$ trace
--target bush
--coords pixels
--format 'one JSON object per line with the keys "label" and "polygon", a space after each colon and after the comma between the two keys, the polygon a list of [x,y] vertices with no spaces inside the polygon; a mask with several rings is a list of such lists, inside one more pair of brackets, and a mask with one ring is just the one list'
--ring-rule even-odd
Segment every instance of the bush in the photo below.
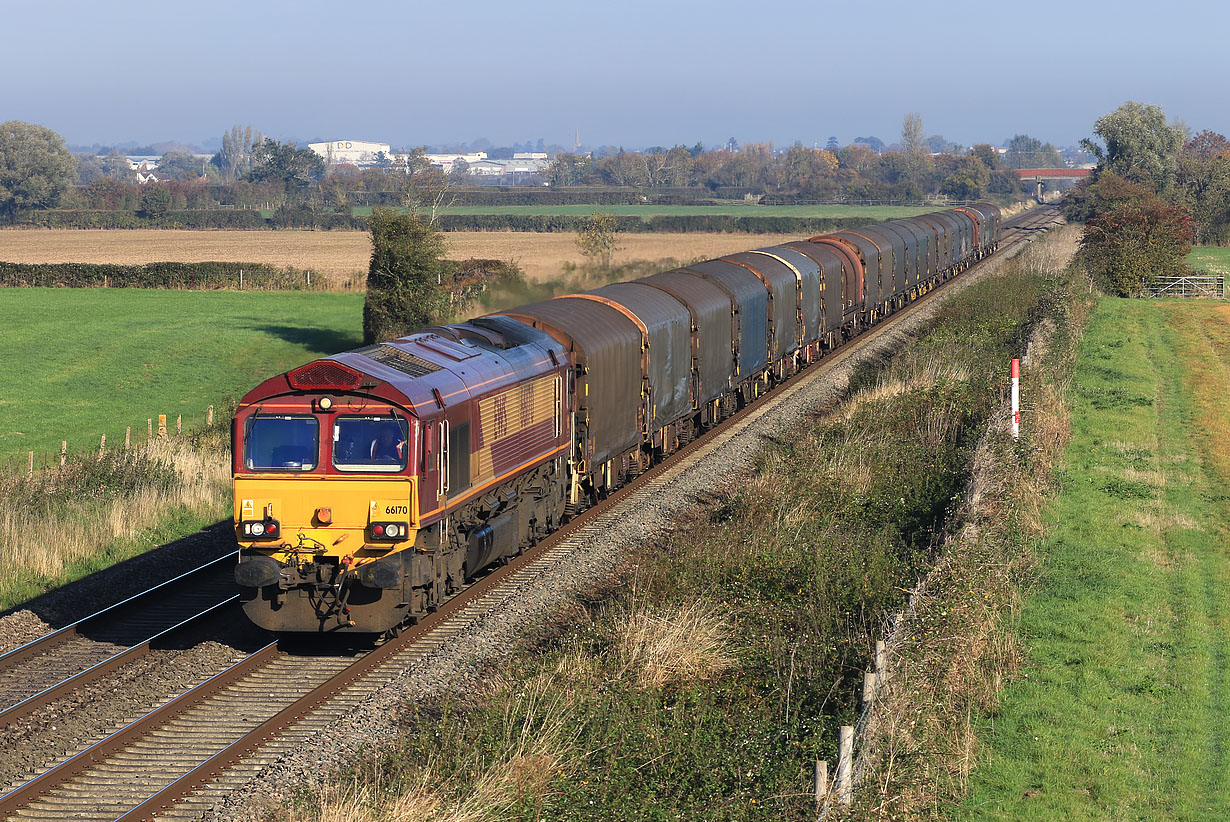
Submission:
{"label": "bush", "polygon": [[455,265],[443,259],[445,244],[441,235],[419,217],[378,207],[369,219],[373,248],[369,269],[363,319],[365,342],[369,344],[402,336],[437,321],[444,312],[443,283],[451,282]]}
{"label": "bush", "polygon": [[1152,193],[1137,200],[1119,203],[1089,219],[1081,239],[1080,257],[1099,286],[1106,293],[1117,296],[1142,296],[1158,276],[1179,276],[1189,271],[1184,258],[1190,250],[1194,232],[1194,223],[1187,210],[1168,205]]}

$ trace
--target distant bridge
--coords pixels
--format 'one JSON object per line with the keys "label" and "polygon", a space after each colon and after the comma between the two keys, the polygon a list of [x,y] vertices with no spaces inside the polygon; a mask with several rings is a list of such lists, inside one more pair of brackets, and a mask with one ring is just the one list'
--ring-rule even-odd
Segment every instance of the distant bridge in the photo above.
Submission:
{"label": "distant bridge", "polygon": [[1036,168],[1034,169],[1016,169],[1012,170],[1022,182],[1032,181],[1035,185],[1035,194],[1040,200],[1045,190],[1047,181],[1073,181],[1086,178],[1090,176],[1092,169],[1078,168]]}

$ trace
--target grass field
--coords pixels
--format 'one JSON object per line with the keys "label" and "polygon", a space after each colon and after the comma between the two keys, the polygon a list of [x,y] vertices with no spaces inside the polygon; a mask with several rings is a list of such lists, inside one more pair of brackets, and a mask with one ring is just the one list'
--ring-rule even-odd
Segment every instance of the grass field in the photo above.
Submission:
{"label": "grass field", "polygon": [[5,354],[5,367],[0,372],[0,460],[34,451],[58,453],[61,440],[68,440],[70,449],[97,448],[100,435],[106,434],[109,444],[122,445],[126,425],[143,440],[148,419],[162,413],[200,419],[209,405],[239,396],[262,379],[319,356],[355,347],[361,343],[363,296],[356,294],[288,292],[200,292],[103,289],[4,289],[0,294],[0,350]]}
{"label": "grass field", "polygon": [[1192,250],[1186,258],[1189,265],[1195,270],[1206,270],[1212,273],[1224,275],[1230,274],[1230,247],[1198,246]]}
{"label": "grass field", "polygon": [[1007,689],[997,714],[982,729],[991,760],[972,775],[970,793],[953,818],[1050,820],[1223,819],[1230,815],[1230,732],[1224,720],[1230,704],[1230,608],[1230,561],[1225,550],[1230,520],[1230,459],[1225,448],[1230,420],[1230,306],[1208,303],[1103,299],[1083,340],[1070,396],[1073,436],[1061,468],[1061,491],[1050,513],[1051,529],[1042,548],[1040,578],[1024,604],[1019,627],[1027,652],[1026,674]]}
{"label": "grass field", "polygon": [[[497,206],[454,206],[442,210],[444,214],[487,215],[587,216],[595,212],[636,217],[706,215],[719,216],[829,218],[862,217],[880,220],[897,219],[931,212],[940,207],[829,205],[768,206],[752,204],[733,203],[728,205],[654,205],[644,204]],[[372,210],[368,207],[353,207],[351,211],[354,216],[366,216]]]}
{"label": "grass field", "polygon": [[[366,274],[371,251],[369,233],[348,231],[293,231],[67,230],[15,229],[0,231],[0,260],[23,263],[79,262],[133,264],[166,261],[196,262],[209,260],[262,263],[314,270],[339,283]],[[446,236],[450,257],[501,259],[517,261],[531,281],[558,279],[564,272],[565,263],[583,261],[571,233],[538,234],[522,232],[450,232]],[[795,235],[704,233],[670,234],[622,234],[613,262],[619,264],[635,260],[688,259],[707,258],[799,239]]]}

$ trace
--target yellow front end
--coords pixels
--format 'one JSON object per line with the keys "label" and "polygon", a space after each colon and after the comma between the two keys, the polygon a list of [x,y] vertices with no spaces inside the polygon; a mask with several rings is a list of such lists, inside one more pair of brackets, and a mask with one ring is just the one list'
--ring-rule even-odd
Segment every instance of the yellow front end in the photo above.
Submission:
{"label": "yellow front end", "polygon": [[[357,567],[393,552],[413,545],[418,525],[417,478],[404,476],[376,477],[242,475],[234,479],[234,512],[237,539],[244,552],[256,551],[289,565],[297,565],[308,561]],[[278,533],[274,538],[259,539],[244,533],[243,523],[276,521]],[[407,533],[391,537],[374,538],[372,524],[390,522],[408,525]]]}

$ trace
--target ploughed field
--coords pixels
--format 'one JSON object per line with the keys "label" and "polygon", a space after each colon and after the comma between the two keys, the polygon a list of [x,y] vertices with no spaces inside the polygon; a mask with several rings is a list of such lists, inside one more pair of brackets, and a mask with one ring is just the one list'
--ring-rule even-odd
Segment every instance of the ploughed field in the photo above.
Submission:
{"label": "ploughed field", "polygon": [[239,396],[259,381],[317,357],[360,346],[363,296],[351,293],[291,292],[204,292],[127,289],[34,289],[0,290],[0,347],[9,366],[0,370],[0,461],[25,457],[28,451],[58,453],[62,439],[73,449],[98,448],[102,433],[110,445],[123,446],[125,427],[132,426],[134,439],[145,439],[147,420],[165,412],[172,427],[176,416],[182,414],[186,425],[201,422],[209,405]]}
{"label": "ploughed field", "polygon": [[[261,263],[315,271],[339,286],[366,274],[371,251],[369,233],[352,231],[250,231],[13,229],[0,231],[0,260],[19,263],[89,262],[127,265],[166,261],[177,262],[219,261]],[[449,257],[515,260],[531,282],[558,279],[565,274],[565,264],[583,262],[572,233],[482,232],[451,232],[446,235]],[[634,260],[688,260],[708,258],[800,239],[793,235],[713,233],[661,234],[621,234],[613,263],[617,265]]]}

